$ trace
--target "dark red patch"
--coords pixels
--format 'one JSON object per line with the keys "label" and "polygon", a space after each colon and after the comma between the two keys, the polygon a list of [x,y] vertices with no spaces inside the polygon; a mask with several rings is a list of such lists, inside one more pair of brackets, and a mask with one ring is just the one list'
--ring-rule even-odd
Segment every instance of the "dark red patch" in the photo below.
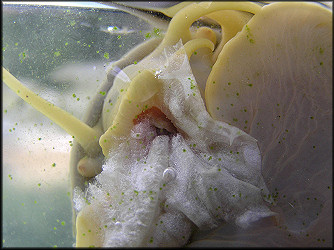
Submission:
{"label": "dark red patch", "polygon": [[133,119],[133,121],[134,125],[135,125],[141,122],[146,119],[148,119],[150,124],[159,128],[162,128],[173,134],[177,132],[176,128],[173,124],[162,111],[158,108],[154,106],[144,111],[137,116],[137,118]]}

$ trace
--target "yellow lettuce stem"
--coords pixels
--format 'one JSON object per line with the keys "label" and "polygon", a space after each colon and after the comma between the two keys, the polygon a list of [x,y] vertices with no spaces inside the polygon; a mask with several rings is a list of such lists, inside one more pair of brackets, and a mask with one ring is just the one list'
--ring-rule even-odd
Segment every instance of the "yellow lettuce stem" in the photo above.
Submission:
{"label": "yellow lettuce stem", "polygon": [[185,7],[193,3],[194,2],[190,2],[184,1],[186,2],[182,2],[178,4],[168,8],[164,8],[158,9],[159,11],[167,16],[172,17],[174,17],[178,11],[179,11]]}
{"label": "yellow lettuce stem", "polygon": [[261,6],[254,3],[246,2],[235,2],[209,2],[193,3],[178,11],[171,21],[164,39],[158,48],[162,49],[170,45],[176,44],[181,38],[184,44],[191,39],[191,35],[189,29],[194,22],[201,17],[213,12],[221,10],[236,10],[243,11],[255,14],[261,10]]}
{"label": "yellow lettuce stem", "polygon": [[202,38],[199,38],[188,41],[184,46],[184,48],[188,57],[189,60],[192,54],[193,56],[193,54],[197,49],[205,47],[209,48],[212,52],[214,50],[214,46],[213,42],[208,39]]}
{"label": "yellow lettuce stem", "polygon": [[53,121],[62,128],[69,134],[75,137],[75,138],[90,156],[94,156],[98,154],[101,149],[98,144],[98,140],[100,136],[101,132],[96,129],[90,127],[72,115],[49,102],[45,100],[32,91],[26,87],[4,68],[2,69],[3,76],[3,82],[10,88],[20,97],[26,102]]}

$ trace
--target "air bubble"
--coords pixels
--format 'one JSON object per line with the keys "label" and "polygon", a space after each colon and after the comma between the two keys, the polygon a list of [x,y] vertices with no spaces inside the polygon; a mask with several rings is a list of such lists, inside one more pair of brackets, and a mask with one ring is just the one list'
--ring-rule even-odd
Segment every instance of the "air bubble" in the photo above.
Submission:
{"label": "air bubble", "polygon": [[115,226],[118,227],[122,227],[122,223],[118,221],[116,223],[115,221]]}
{"label": "air bubble", "polygon": [[173,180],[174,178],[175,180],[176,174],[175,169],[173,168],[168,168],[164,170],[163,174],[163,178],[164,182],[168,183],[169,182]]}

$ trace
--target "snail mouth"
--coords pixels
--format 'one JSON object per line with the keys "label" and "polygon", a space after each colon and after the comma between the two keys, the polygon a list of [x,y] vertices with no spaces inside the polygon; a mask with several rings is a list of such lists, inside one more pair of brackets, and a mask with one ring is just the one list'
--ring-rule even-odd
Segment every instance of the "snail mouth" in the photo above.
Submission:
{"label": "snail mouth", "polygon": [[179,132],[175,126],[172,122],[160,109],[154,106],[139,114],[133,121],[134,126],[131,132],[131,138],[142,140],[143,145],[146,145],[156,137],[165,135],[170,137],[174,136]]}

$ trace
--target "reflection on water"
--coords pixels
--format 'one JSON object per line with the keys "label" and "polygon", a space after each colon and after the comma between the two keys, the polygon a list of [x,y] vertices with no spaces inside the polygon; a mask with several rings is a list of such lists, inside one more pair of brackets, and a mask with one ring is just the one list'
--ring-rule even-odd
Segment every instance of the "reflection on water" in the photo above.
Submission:
{"label": "reflection on water", "polygon": [[[9,5],[3,4],[3,66],[7,69],[27,86],[47,100],[81,118],[95,91],[105,76],[105,65],[118,59],[132,47],[148,38],[154,28],[138,18],[116,10],[46,6]],[[73,138],[18,97],[6,85],[2,85],[3,91],[3,132],[3,237],[2,246],[7,247],[49,247],[53,246],[64,247],[72,246],[74,242],[72,230],[72,214],[69,179],[69,155]],[[117,27],[121,32],[106,32],[107,27]]]}

